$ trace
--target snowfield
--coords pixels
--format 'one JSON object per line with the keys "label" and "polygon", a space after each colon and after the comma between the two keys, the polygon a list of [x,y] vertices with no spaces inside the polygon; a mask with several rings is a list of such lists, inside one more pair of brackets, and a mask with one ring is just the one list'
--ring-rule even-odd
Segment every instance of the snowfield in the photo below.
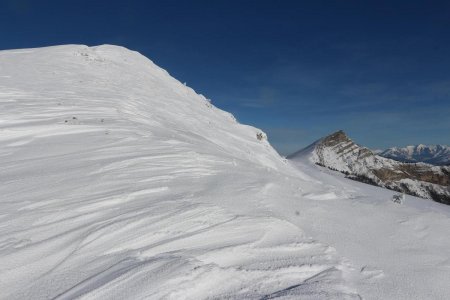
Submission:
{"label": "snowfield", "polygon": [[140,54],[115,46],[89,47],[78,44],[34,49],[0,51],[0,299],[399,299],[447,299],[450,295],[450,206],[408,196],[403,206],[391,202],[393,192],[352,181],[316,166],[305,157],[289,162],[279,156],[259,129],[237,123],[233,116],[216,108],[205,98],[179,82]]}

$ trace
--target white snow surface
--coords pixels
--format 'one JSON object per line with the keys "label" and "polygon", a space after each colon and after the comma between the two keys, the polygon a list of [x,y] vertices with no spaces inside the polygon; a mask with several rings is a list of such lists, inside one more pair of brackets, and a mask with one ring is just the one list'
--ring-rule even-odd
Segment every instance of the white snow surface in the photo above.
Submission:
{"label": "white snow surface", "polygon": [[107,45],[95,47],[69,45],[34,49],[0,51],[0,299],[383,299],[446,299],[450,294],[450,238],[450,210],[448,206],[407,196],[404,205],[390,202],[393,192],[351,181],[316,166],[306,159],[298,159],[291,164],[279,156],[265,139],[257,140],[258,129],[237,123],[231,115],[212,106],[207,99],[180,83],[145,57],[121,47]]}

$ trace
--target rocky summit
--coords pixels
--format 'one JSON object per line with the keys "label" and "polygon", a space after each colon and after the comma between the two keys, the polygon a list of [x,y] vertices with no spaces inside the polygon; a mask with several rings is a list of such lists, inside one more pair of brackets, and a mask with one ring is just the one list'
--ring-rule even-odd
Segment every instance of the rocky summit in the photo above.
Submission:
{"label": "rocky summit", "polygon": [[428,199],[432,199],[440,203],[450,204],[450,167],[446,166],[436,166],[424,163],[409,163],[401,162],[374,154],[372,151],[355,143],[346,135],[344,131],[340,130],[325,137],[317,141],[311,145],[287,157],[294,160],[299,158],[305,156],[318,165],[347,174],[348,178],[383,187],[416,196]]}

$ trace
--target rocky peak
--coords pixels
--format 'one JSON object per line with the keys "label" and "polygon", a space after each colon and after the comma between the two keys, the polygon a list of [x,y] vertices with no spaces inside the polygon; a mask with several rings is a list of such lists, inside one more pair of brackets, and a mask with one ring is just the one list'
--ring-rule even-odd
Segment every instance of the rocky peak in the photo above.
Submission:
{"label": "rocky peak", "polygon": [[321,166],[347,174],[349,178],[404,192],[410,194],[450,204],[450,172],[448,167],[440,167],[422,163],[420,164],[403,163],[395,160],[376,155],[369,149],[358,145],[351,140],[341,129],[317,141],[308,147],[288,157],[294,160],[303,157],[308,157],[309,160]]}
{"label": "rocky peak", "polygon": [[349,159],[354,160],[363,159],[374,155],[368,148],[362,147],[353,142],[346,134],[342,129],[338,131],[333,133],[320,140],[321,141],[317,143],[316,148],[329,148],[337,154],[337,156],[342,157],[347,160]]}
{"label": "rocky peak", "polygon": [[321,140],[321,144],[322,144],[329,147],[335,146],[339,144],[352,142],[352,140],[347,136],[343,130],[339,130],[327,136]]}

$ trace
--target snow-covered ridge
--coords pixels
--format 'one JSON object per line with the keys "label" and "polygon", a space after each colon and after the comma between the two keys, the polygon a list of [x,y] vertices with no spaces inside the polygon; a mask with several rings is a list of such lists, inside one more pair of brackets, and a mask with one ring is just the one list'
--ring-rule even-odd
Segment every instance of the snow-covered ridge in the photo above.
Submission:
{"label": "snow-covered ridge", "polygon": [[[336,298],[354,299],[359,296],[346,277],[351,270],[333,248],[309,238],[297,227],[274,211],[276,199],[292,199],[307,176],[293,169],[271,147],[264,133],[253,127],[239,124],[231,115],[213,106],[207,99],[176,80],[145,57],[121,47],[107,45],[96,47],[69,45],[46,48],[0,51],[0,299],[183,299],[236,298],[313,297],[326,294]],[[319,185],[309,184],[305,192],[319,189]]]}
{"label": "snow-covered ridge", "polygon": [[[39,119],[52,119],[53,125],[74,125],[89,126],[93,128],[104,127],[116,120],[125,119],[134,123],[137,129],[144,126],[163,127],[177,136],[184,136],[188,130],[190,134],[195,134],[216,147],[226,149],[231,155],[267,165],[274,168],[281,160],[265,139],[258,141],[256,135],[262,131],[252,127],[238,124],[232,115],[215,107],[204,97],[175,79],[148,59],[138,53],[116,46],[105,45],[97,47],[91,47],[75,45],[68,45],[35,49],[2,51],[0,55],[2,69],[2,103],[5,109],[21,104],[40,108],[44,105],[48,106],[46,113],[35,117]],[[239,127],[240,135],[232,134]],[[89,111],[92,106],[99,112]],[[251,149],[257,144],[258,152]],[[24,118],[29,114],[22,112]],[[2,120],[6,122],[7,115]],[[57,87],[52,87],[53,82]]]}
{"label": "snow-covered ridge", "polygon": [[450,204],[450,168],[429,165],[424,163],[412,164],[403,163],[390,159],[376,155],[369,149],[358,145],[351,140],[343,131],[339,131],[317,141],[311,145],[289,156],[288,159],[295,160],[306,158],[315,163],[346,174],[354,179],[384,187],[404,192],[410,194],[444,203]]}
{"label": "snow-covered ridge", "polygon": [[0,299],[348,299],[444,299],[449,293],[450,259],[448,252],[450,241],[444,238],[450,225],[450,207],[408,196],[402,207],[391,202],[392,191],[345,179],[337,173],[310,165],[298,170],[276,154],[260,130],[237,123],[231,115],[218,109],[140,54],[115,46],[91,47],[76,45],[0,52]]}
{"label": "snow-covered ridge", "polygon": [[422,162],[427,163],[435,165],[450,165],[450,147],[446,145],[425,145],[422,144],[418,145],[414,145],[408,146],[401,148],[397,147],[393,147],[382,151],[379,155],[384,157],[389,158],[403,162],[411,162],[409,163]]}

